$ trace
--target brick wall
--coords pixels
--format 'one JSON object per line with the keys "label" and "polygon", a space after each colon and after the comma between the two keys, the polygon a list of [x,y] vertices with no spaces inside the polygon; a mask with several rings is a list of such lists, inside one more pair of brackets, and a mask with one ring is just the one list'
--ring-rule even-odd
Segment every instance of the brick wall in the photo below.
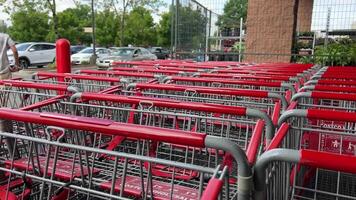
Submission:
{"label": "brick wall", "polygon": [[298,11],[298,12],[297,31],[302,32],[309,32],[311,29],[312,16],[313,6],[313,0],[299,0]]}
{"label": "brick wall", "polygon": [[[292,53],[291,52],[293,37],[293,32],[295,25],[295,16],[294,11],[297,4],[295,0],[249,0],[247,22],[246,52],[247,53],[288,54]],[[250,62],[290,62],[290,56],[268,56],[250,55],[246,55],[243,61]]]}

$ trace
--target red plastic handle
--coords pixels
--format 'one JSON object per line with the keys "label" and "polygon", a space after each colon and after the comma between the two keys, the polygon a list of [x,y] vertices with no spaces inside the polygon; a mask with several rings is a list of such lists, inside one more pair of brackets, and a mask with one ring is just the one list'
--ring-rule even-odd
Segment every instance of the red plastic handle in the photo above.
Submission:
{"label": "red plastic handle", "polygon": [[125,96],[106,94],[101,94],[99,95],[95,93],[82,93],[81,97],[84,101],[89,100],[108,101],[121,103],[138,104],[142,102],[147,102],[151,103],[155,106],[162,107],[182,109],[200,111],[216,113],[230,114],[239,115],[246,115],[246,108],[244,107],[230,106],[214,104],[203,103],[191,102],[186,102],[168,99],[155,98],[135,96]]}
{"label": "red plastic handle", "polygon": [[344,93],[344,94],[328,92],[320,92],[314,91],[310,93],[312,98],[320,99],[324,99],[341,100],[356,101],[356,94],[350,94]]}
{"label": "red plastic handle", "polygon": [[56,126],[71,129],[95,132],[113,136],[119,136],[164,142],[181,145],[203,148],[205,147],[205,136],[207,135],[193,132],[162,128],[136,125],[132,124],[120,123],[109,120],[98,119],[94,118],[73,116],[48,113],[28,112],[14,109],[0,108],[0,118],[3,119],[19,121],[29,123],[41,124],[51,126]]}
{"label": "red plastic handle", "polygon": [[356,85],[356,81],[352,80],[348,81],[344,81],[340,80],[339,81],[335,80],[318,80],[318,84],[327,85],[343,85],[352,86],[350,85],[354,86]]}
{"label": "red plastic handle", "polygon": [[302,149],[300,154],[301,156],[300,160],[300,164],[306,165],[314,167],[332,170],[346,172],[355,174],[356,172],[356,156],[347,155],[343,155],[326,152],[320,152],[312,150],[308,150]]}
{"label": "red plastic handle", "polygon": [[119,71],[108,71],[90,70],[80,70],[81,73],[92,75],[96,75],[100,74],[105,75],[125,76],[126,77],[139,77],[150,78],[154,78],[154,74],[142,73],[121,72]]}
{"label": "red plastic handle", "polygon": [[178,74],[182,71],[178,70],[172,70],[156,69],[152,69],[136,68],[123,68],[117,67],[119,68],[114,68],[111,70],[115,71],[128,72],[126,71],[131,72],[143,72],[141,73],[145,72],[156,74],[161,73],[163,74],[174,75]]}
{"label": "red plastic handle", "polygon": [[307,116],[309,119],[326,120],[342,121],[351,122],[356,122],[356,113],[344,112],[340,111],[324,110],[312,109],[308,109],[307,112]]}
{"label": "red plastic handle", "polygon": [[190,86],[171,84],[152,84],[138,83],[137,85],[136,83],[136,88],[141,89],[155,89],[160,90],[181,91],[194,91],[198,93],[213,94],[229,95],[238,96],[246,96],[253,97],[268,98],[268,93],[267,91],[255,90],[235,89],[227,88],[218,88],[206,87],[194,86]]}
{"label": "red plastic handle", "polygon": [[209,181],[207,186],[201,198],[201,200],[214,200],[218,199],[219,195],[222,190],[223,182],[224,181],[216,178],[211,178]]}
{"label": "red plastic handle", "polygon": [[351,74],[350,72],[346,74],[340,73],[341,72],[337,73],[327,73],[327,72],[322,75],[322,78],[327,79],[350,79],[354,80],[356,79],[356,75],[353,74],[351,70]]}
{"label": "red plastic handle", "polygon": [[198,75],[200,76],[199,77],[215,78],[219,78],[236,79],[240,79],[238,78],[245,79],[251,79],[260,80],[277,81],[287,81],[291,78],[288,76],[283,76],[285,77],[279,76],[268,76],[256,75],[238,74],[218,74],[206,73],[202,73]]}
{"label": "red plastic handle", "polygon": [[49,105],[53,104],[54,103],[59,101],[60,100],[65,98],[66,97],[68,96],[64,95],[59,95],[45,100],[43,101],[38,102],[25,107],[21,108],[21,110],[28,111],[43,107]]}
{"label": "red plastic handle", "polygon": [[258,86],[277,87],[281,87],[282,83],[283,82],[272,82],[260,81],[236,80],[217,79],[201,78],[180,77],[176,76],[172,76],[171,80],[176,81],[198,82],[207,83],[220,83],[227,84],[246,85]]}
{"label": "red plastic handle", "polygon": [[0,82],[0,84],[6,85],[10,85],[14,87],[30,88],[39,89],[51,90],[58,91],[67,91],[68,86],[64,85],[48,84],[32,82],[27,81],[9,80],[4,80]]}
{"label": "red plastic handle", "polygon": [[356,93],[356,87],[341,87],[331,86],[321,85],[317,84],[316,86],[315,84],[314,91],[324,91],[337,92],[352,93]]}
{"label": "red plastic handle", "polygon": [[74,74],[70,74],[64,73],[66,74],[61,74],[46,72],[38,72],[37,75],[38,77],[55,78],[68,78],[82,80],[102,81],[109,82],[120,82],[120,79],[116,78],[104,77],[99,77],[86,75]]}

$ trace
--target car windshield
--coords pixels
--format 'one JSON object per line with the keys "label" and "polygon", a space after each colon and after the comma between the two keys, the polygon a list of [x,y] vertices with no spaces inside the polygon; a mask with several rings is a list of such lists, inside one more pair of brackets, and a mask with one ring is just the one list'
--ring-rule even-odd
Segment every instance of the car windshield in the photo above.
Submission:
{"label": "car windshield", "polygon": [[93,53],[93,49],[91,48],[86,48],[88,49],[84,49],[79,52],[79,53],[92,54]]}
{"label": "car windshield", "polygon": [[112,54],[112,55],[117,56],[128,56],[132,54],[133,54],[134,49],[119,49],[115,50]]}
{"label": "car windshield", "polygon": [[17,44],[16,47],[18,51],[24,51],[30,46],[32,45],[28,43],[23,43],[21,44]]}

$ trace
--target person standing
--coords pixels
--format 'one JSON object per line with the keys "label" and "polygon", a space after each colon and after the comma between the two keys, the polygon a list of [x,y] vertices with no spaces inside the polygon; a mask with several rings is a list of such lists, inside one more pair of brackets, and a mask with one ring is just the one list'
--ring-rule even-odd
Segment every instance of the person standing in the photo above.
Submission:
{"label": "person standing", "polygon": [[[16,48],[15,43],[10,37],[9,35],[4,33],[0,33],[0,80],[7,79],[11,78],[11,73],[17,71],[21,70],[20,69],[18,53]],[[8,59],[7,52],[9,48],[12,50],[15,61],[15,65],[11,67]]]}
{"label": "person standing", "polygon": [[[12,72],[18,71],[20,70],[19,63],[19,59],[17,49],[15,45],[15,42],[11,39],[9,35],[4,33],[0,33],[0,80],[9,79],[12,77]],[[0,131],[3,132],[7,132],[12,133],[13,129],[12,128],[12,123],[10,120],[6,120],[0,119]],[[15,140],[13,139],[6,139],[5,143],[6,142],[8,150],[11,156],[16,157],[18,156],[18,151],[14,148],[14,144]],[[11,67],[8,59],[7,52],[9,48],[12,50],[15,61],[15,65]],[[0,173],[0,179],[5,175]]]}

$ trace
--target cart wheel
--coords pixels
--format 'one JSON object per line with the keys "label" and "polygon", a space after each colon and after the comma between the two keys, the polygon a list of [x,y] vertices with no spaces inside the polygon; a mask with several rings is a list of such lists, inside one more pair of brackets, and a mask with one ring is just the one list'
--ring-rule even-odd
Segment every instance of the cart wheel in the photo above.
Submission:
{"label": "cart wheel", "polygon": [[24,58],[20,58],[19,60],[20,66],[22,69],[27,69],[29,66],[29,61],[28,60]]}

